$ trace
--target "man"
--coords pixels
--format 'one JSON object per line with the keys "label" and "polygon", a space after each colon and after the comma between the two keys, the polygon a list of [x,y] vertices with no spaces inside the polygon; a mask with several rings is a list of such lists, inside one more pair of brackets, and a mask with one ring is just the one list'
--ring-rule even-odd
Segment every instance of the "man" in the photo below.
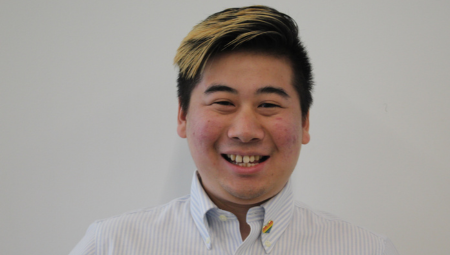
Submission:
{"label": "man", "polygon": [[311,68],[306,52],[298,38],[297,26],[290,17],[275,10],[264,6],[227,9],[212,15],[192,29],[179,48],[175,60],[179,68],[178,89],[179,105],[177,134],[187,139],[191,153],[198,170],[194,176],[190,195],[173,201],[165,205],[137,211],[99,221],[91,225],[86,235],[70,254],[292,254],[397,254],[395,248],[387,238],[323,213],[314,211],[300,203],[294,202],[289,180],[297,162],[302,144],[309,143],[309,110],[312,100],[311,94],[312,82]]}

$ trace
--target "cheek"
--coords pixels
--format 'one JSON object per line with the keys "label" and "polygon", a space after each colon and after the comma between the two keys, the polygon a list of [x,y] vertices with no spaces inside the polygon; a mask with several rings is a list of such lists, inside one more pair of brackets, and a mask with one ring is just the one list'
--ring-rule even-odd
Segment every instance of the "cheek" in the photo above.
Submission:
{"label": "cheek", "polygon": [[286,156],[290,156],[293,154],[298,154],[301,144],[300,138],[301,134],[301,124],[293,121],[287,121],[281,118],[277,118],[277,120],[273,127],[274,133],[273,131],[272,136],[277,146],[281,150],[285,150]]}
{"label": "cheek", "polygon": [[204,150],[208,148],[212,144],[219,139],[221,132],[221,125],[217,122],[212,119],[201,117],[199,118],[192,118],[188,127],[188,138],[198,150]]}

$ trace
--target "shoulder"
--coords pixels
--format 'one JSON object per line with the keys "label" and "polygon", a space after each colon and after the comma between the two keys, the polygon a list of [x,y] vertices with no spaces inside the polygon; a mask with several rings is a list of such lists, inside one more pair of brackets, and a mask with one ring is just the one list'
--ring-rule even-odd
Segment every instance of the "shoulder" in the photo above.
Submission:
{"label": "shoulder", "polygon": [[301,202],[295,201],[294,206],[294,217],[298,217],[304,222],[308,222],[312,227],[316,227],[320,228],[324,226],[329,226],[327,227],[333,226],[336,228],[344,228],[349,231],[356,231],[363,232],[370,236],[382,238],[385,238],[385,236],[376,233],[370,230],[352,223],[337,216],[330,213],[318,210],[313,209],[307,205]]}
{"label": "shoulder", "polygon": [[[190,195],[173,200],[166,204],[158,206],[146,208],[125,213],[104,219],[95,221],[88,229],[85,235],[82,239],[72,251],[70,255],[110,254],[130,254],[130,249],[140,249],[150,244],[155,244],[168,239],[171,234],[167,229],[180,224],[188,226],[192,225],[190,213]],[[132,242],[133,246],[129,246]]]}
{"label": "shoulder", "polygon": [[97,220],[96,223],[100,225],[108,225],[120,223],[135,223],[142,224],[143,221],[159,221],[164,220],[165,217],[177,216],[177,215],[189,213],[190,200],[190,196],[188,195],[173,200],[165,204],[141,209],[128,212],[101,220]]}
{"label": "shoulder", "polygon": [[376,233],[366,228],[357,225],[326,212],[315,210],[301,202],[295,201],[294,205],[293,224],[293,234],[297,232],[304,238],[309,239],[309,242],[315,242],[319,245],[326,243],[337,248],[346,247],[347,254],[376,254],[385,254],[386,246],[391,243],[386,236]]}
{"label": "shoulder", "polygon": [[158,224],[165,224],[168,220],[172,220],[175,218],[190,215],[190,196],[188,195],[183,197],[175,199],[165,204],[157,206],[145,208],[128,212],[118,215],[104,219],[98,220],[93,224],[99,229],[112,228],[116,229],[122,227],[132,228],[134,229],[143,228],[151,226],[153,227]]}

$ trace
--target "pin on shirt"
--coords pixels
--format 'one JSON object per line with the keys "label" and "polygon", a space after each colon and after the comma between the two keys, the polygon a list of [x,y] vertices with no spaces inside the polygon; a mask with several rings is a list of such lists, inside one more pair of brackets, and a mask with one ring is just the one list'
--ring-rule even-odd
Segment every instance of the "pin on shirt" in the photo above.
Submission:
{"label": "pin on shirt", "polygon": [[263,227],[262,232],[265,233],[270,233],[271,230],[273,225],[273,221],[271,220]]}

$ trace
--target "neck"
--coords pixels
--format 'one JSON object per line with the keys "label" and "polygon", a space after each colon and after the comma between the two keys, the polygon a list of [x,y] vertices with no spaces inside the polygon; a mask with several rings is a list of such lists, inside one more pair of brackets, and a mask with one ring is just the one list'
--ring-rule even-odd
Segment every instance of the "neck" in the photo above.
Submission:
{"label": "neck", "polygon": [[242,204],[234,203],[224,199],[215,196],[210,193],[204,186],[201,180],[200,174],[198,178],[204,190],[215,205],[219,208],[226,211],[233,213],[237,218],[239,222],[240,233],[243,242],[247,238],[250,233],[251,228],[246,221],[246,217],[248,212],[250,208],[261,205],[269,199],[260,202],[247,204]]}
{"label": "neck", "polygon": [[228,211],[234,214],[237,218],[239,222],[240,231],[243,242],[246,239],[250,232],[250,226],[247,224],[246,219],[247,214],[249,209],[255,206],[257,206],[263,203],[263,202],[255,204],[238,204],[223,200],[219,198],[217,198],[208,194],[210,198],[217,206],[219,208],[223,210]]}

